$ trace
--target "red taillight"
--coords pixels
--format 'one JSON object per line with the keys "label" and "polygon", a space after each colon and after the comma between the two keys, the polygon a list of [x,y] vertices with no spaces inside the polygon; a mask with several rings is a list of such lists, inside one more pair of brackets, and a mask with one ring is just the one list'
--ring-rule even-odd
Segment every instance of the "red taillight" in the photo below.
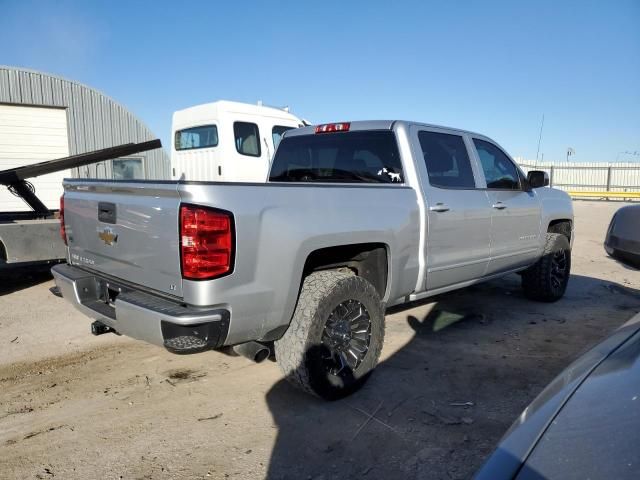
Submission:
{"label": "red taillight", "polygon": [[60,198],[59,221],[60,219],[60,235],[65,244],[66,246],[67,244],[67,240],[65,223],[64,216],[64,196],[63,194]]}
{"label": "red taillight", "polygon": [[180,246],[183,278],[197,280],[213,279],[232,272],[234,258],[233,218],[230,213],[209,208],[191,205],[182,205],[180,209]]}
{"label": "red taillight", "polygon": [[335,123],[319,125],[315,127],[315,134],[321,133],[344,132],[349,131],[350,127],[350,122],[343,122],[341,123]]}

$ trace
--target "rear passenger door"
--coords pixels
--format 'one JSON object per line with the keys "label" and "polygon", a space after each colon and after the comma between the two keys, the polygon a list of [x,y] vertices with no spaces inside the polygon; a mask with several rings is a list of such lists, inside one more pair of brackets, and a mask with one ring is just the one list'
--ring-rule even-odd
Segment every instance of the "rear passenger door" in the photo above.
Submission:
{"label": "rear passenger door", "polygon": [[414,150],[417,154],[416,163],[426,194],[427,221],[426,252],[427,290],[434,290],[482,277],[489,262],[490,246],[491,208],[485,191],[478,188],[478,176],[477,167],[471,160],[468,148],[468,141],[462,133],[448,130],[413,126]]}
{"label": "rear passenger door", "polygon": [[474,150],[486,181],[486,186],[492,210],[491,257],[487,274],[497,273],[526,265],[535,260],[541,244],[540,231],[541,212],[538,199],[534,193],[524,189],[523,175],[513,161],[495,144],[485,139],[473,138]]}

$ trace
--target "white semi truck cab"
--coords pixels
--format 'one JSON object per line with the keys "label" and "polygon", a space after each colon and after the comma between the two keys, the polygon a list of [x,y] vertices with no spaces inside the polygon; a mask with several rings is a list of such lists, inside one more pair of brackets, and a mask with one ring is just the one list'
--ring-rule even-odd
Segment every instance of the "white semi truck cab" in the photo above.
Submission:
{"label": "white semi truck cab", "polygon": [[281,137],[285,131],[304,126],[304,122],[286,109],[221,100],[184,109],[174,112],[172,121],[171,178],[175,180],[181,179],[189,181],[258,182],[266,182],[272,157]]}

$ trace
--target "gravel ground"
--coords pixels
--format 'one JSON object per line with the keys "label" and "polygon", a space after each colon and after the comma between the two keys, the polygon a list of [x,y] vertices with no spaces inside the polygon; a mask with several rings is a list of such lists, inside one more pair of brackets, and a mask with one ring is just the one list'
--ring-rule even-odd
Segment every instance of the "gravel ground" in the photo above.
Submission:
{"label": "gravel ground", "polygon": [[212,351],[192,356],[175,356],[162,349],[112,335],[91,337],[88,320],[50,292],[53,282],[46,272],[21,272],[0,277],[0,478],[145,478],[330,479],[335,478],[434,479],[469,478],[522,409],[574,358],[640,311],[640,273],[605,256],[602,243],[609,220],[620,203],[576,202],[576,236],[573,255],[573,273],[566,297],[556,304],[539,304],[523,299],[516,275],[442,296],[434,301],[388,312],[386,341],[380,366],[363,390],[340,402],[324,403],[290,388],[273,362],[256,365],[243,358]]}

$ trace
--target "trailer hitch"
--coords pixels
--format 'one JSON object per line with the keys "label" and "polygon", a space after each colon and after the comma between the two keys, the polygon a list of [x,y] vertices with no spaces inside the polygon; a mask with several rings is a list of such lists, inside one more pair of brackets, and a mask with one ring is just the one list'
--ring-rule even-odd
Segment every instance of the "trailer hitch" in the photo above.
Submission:
{"label": "trailer hitch", "polygon": [[91,325],[91,333],[96,336],[101,335],[108,333],[113,333],[117,334],[116,330],[111,327],[110,327],[99,321],[94,321]]}

